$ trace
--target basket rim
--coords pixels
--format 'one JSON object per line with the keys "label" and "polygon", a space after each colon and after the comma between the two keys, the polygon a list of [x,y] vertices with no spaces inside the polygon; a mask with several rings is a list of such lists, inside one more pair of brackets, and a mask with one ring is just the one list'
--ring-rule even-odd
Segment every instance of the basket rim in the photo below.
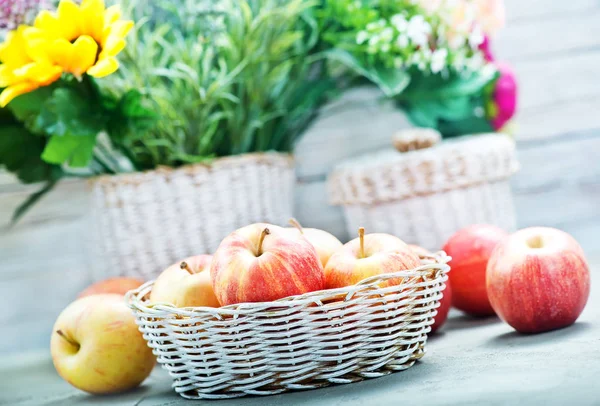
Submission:
{"label": "basket rim", "polygon": [[151,303],[142,299],[150,292],[155,280],[148,281],[139,287],[129,291],[125,295],[125,301],[129,308],[136,312],[149,313],[161,312],[173,315],[186,316],[196,316],[200,313],[209,314],[216,317],[249,315],[268,308],[292,308],[305,301],[320,302],[317,297],[329,297],[345,295],[344,301],[348,301],[357,290],[367,287],[377,287],[378,283],[392,279],[407,277],[421,277],[434,270],[442,271],[447,274],[450,270],[448,263],[452,258],[443,251],[439,251],[428,256],[421,256],[422,265],[416,268],[389,273],[381,274],[366,278],[355,284],[340,288],[326,289],[286,297],[275,301],[263,302],[247,302],[228,305],[216,308],[210,307],[177,307],[171,304],[162,302],[156,303]]}
{"label": "basket rim", "polygon": [[217,166],[225,167],[245,162],[251,163],[251,162],[267,164],[279,164],[289,168],[293,168],[295,161],[293,154],[279,151],[265,151],[226,156],[220,157],[216,157],[208,162],[204,162],[184,165],[179,167],[159,166],[153,169],[142,170],[129,173],[107,174],[96,176],[88,180],[90,185],[102,185],[128,183],[140,183],[144,177],[151,175],[156,175],[169,177],[176,176],[181,174],[186,175],[193,174],[201,170],[213,169]]}

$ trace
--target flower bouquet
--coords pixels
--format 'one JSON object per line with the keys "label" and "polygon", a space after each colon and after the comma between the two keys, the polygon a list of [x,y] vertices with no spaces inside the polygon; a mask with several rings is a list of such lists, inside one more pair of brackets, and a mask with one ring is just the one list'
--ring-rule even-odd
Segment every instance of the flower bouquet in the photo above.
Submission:
{"label": "flower bouquet", "polygon": [[319,38],[313,14],[314,2],[256,0],[211,2],[179,1],[177,7],[165,0],[150,3],[134,0],[107,7],[102,0],[83,0],[80,5],[68,0],[62,0],[54,11],[41,10],[31,25],[21,25],[8,33],[0,49],[1,118],[0,163],[26,183],[45,181],[46,185],[15,212],[15,219],[66,175],[92,178],[92,212],[98,257],[107,259],[96,276],[105,277],[108,272],[148,277],[189,252],[213,251],[222,237],[243,224],[259,221],[283,224],[292,214],[294,175],[290,152],[295,140],[308,125],[335,84],[322,74],[318,58],[311,57]]}
{"label": "flower bouquet", "polygon": [[375,84],[404,111],[416,126],[437,128],[444,137],[501,130],[516,110],[516,84],[513,73],[507,65],[495,63],[490,48],[491,37],[503,25],[504,15],[503,2],[496,0],[404,0],[391,2],[376,0],[324,0],[320,21],[323,40],[332,47],[327,52],[329,59],[339,68],[348,70],[359,78]]}

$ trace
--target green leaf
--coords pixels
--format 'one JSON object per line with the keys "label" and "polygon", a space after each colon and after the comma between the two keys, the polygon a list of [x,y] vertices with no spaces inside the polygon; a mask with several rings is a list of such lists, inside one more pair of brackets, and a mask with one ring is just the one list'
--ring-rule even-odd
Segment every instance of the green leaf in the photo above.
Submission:
{"label": "green leaf", "polygon": [[106,119],[101,109],[96,110],[86,98],[75,89],[71,88],[59,88],[54,91],[51,97],[47,99],[43,106],[42,110],[36,121],[36,126],[50,135],[61,135],[94,136],[98,133],[103,130],[106,123]]}
{"label": "green leaf", "polygon": [[20,124],[13,125],[4,125],[0,127],[0,165],[3,165],[8,171],[14,173],[23,183],[31,183],[43,181],[50,179],[59,179],[62,175],[62,170],[57,166],[43,161],[40,156],[45,147],[46,141],[43,137],[36,136],[30,132]]}
{"label": "green leaf", "polygon": [[403,70],[394,68],[389,68],[381,66],[378,66],[371,68],[371,74],[370,78],[384,93],[387,97],[393,97],[401,93],[409,84],[411,79],[408,73]]}
{"label": "green leaf", "polygon": [[87,167],[93,156],[93,150],[96,143],[96,134],[89,136],[55,135],[51,137],[42,154],[42,159],[46,162],[56,164],[68,163],[71,167]]}
{"label": "green leaf", "polygon": [[31,92],[21,95],[16,98],[9,104],[8,109],[14,114],[15,118],[21,122],[23,122],[28,129],[37,133],[44,133],[40,129],[35,127],[35,121],[40,112],[43,108],[44,104],[52,94],[53,88],[50,86],[39,88]]}
{"label": "green leaf", "polygon": [[21,217],[35,204],[44,196],[53,189],[56,184],[58,183],[58,179],[51,179],[38,191],[29,196],[25,201],[18,206],[12,216],[11,221],[11,225],[16,224]]}
{"label": "green leaf", "polygon": [[380,65],[372,66],[367,66],[349,52],[338,48],[334,48],[325,52],[328,59],[337,61],[358,74],[368,79],[379,87],[387,97],[394,97],[401,93],[410,83],[411,79],[409,74],[405,71],[401,69],[389,68]]}

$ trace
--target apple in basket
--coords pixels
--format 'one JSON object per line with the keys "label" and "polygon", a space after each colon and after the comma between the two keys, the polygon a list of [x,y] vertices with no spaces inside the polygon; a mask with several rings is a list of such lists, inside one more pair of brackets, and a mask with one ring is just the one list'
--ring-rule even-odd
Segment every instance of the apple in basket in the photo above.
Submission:
{"label": "apple in basket", "polygon": [[442,249],[452,258],[449,264],[452,270],[449,274],[450,283],[452,287],[453,301],[453,306],[469,314],[477,316],[487,316],[495,313],[488,298],[486,287],[486,269],[488,261],[496,245],[508,236],[507,232],[496,226],[483,224],[478,224],[463,228],[450,237]]}
{"label": "apple in basket", "polygon": [[115,277],[94,283],[84,290],[78,295],[78,298],[96,294],[111,293],[125,295],[130,290],[136,289],[145,282],[135,278],[119,277]]}
{"label": "apple in basket", "polygon": [[[443,293],[443,297],[440,301],[436,316],[434,318],[434,322],[431,326],[431,333],[433,333],[440,329],[445,323],[447,319],[449,311],[451,307],[452,301],[452,290],[449,281],[447,281],[446,286],[442,293]],[[412,244],[408,244],[411,250],[421,257],[426,257],[432,255],[432,253],[426,249],[420,246]]]}
{"label": "apple in basket", "polygon": [[236,230],[223,240],[214,255],[211,267],[211,275],[215,294],[221,305],[226,305],[245,302],[256,302],[271,301],[286,297],[324,289],[323,269],[315,248],[305,237],[298,233],[294,234],[284,228],[264,223],[257,223]]}
{"label": "apple in basket", "polygon": [[154,303],[162,302],[172,304],[177,307],[196,307],[200,306],[211,307],[219,307],[220,305],[214,293],[210,276],[210,266],[212,259],[212,255],[199,255],[184,259],[184,260],[170,266],[161,273],[154,283],[150,297],[150,301]]}
{"label": "apple in basket", "polygon": [[340,249],[343,245],[335,236],[321,229],[309,228],[303,228],[296,219],[293,218],[288,222],[295,227],[287,229],[294,233],[298,233],[302,235],[314,246],[316,250],[322,265],[325,267],[329,259],[336,251]]}
{"label": "apple in basket", "polygon": [[565,327],[574,323],[585,307],[590,291],[590,272],[582,249],[575,239],[567,233],[556,229],[543,227],[534,227],[518,231],[496,247],[487,265],[487,289],[490,301],[498,316],[518,331],[525,333],[536,333]]}
{"label": "apple in basket", "polygon": [[51,352],[54,365],[59,375],[73,386],[84,391],[95,394],[107,394],[121,392],[138,386],[151,372],[155,364],[155,358],[139,330],[132,313],[126,304],[122,295],[114,294],[96,294],[79,299],[69,305],[59,316],[54,326],[51,338]]}
{"label": "apple in basket", "polygon": [[[356,284],[366,278],[385,273],[390,273],[417,268],[421,265],[419,257],[400,238],[387,234],[376,233],[365,235],[362,226],[359,230],[359,237],[347,243],[330,258],[325,269],[325,283],[327,288],[338,288]],[[393,279],[386,284],[394,284]]]}

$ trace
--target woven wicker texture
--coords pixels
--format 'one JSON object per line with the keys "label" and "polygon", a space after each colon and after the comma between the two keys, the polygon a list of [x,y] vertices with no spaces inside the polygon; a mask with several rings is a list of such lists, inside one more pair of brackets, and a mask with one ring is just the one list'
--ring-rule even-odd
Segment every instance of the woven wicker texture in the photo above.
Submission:
{"label": "woven wicker texture", "polygon": [[[350,287],[314,292],[267,303],[248,303],[217,308],[177,308],[164,304],[149,304],[145,299],[152,288],[152,281],[127,294],[126,299],[135,314],[140,330],[160,363],[171,375],[175,391],[187,399],[213,399],[237,397],[248,395],[269,395],[291,390],[308,389],[378,377],[409,368],[424,355],[427,336],[445,287],[448,257],[442,252],[424,260],[420,268],[370,278]],[[377,284],[390,279],[402,281],[397,285],[381,289]]]}
{"label": "woven wicker texture", "polygon": [[328,183],[332,203],[344,206],[347,231],[352,234],[360,224],[372,232],[383,232],[393,234],[408,242],[420,245],[431,250],[439,249],[452,234],[465,226],[476,223],[494,224],[508,230],[514,229],[516,221],[508,178],[518,170],[514,142],[508,137],[497,133],[474,136],[462,137],[441,143],[430,148],[402,153],[392,150],[364,156],[341,164],[333,171]]}
{"label": "woven wicker texture", "polygon": [[126,276],[150,279],[157,277],[162,270],[176,261],[191,255],[214,252],[223,238],[236,229],[255,222],[265,222],[275,224],[285,224],[292,215],[294,176],[293,161],[289,155],[273,153],[244,155],[218,159],[208,165],[199,164],[175,169],[163,169],[124,175],[100,177],[92,181],[92,206],[94,265],[94,279],[102,279],[112,276]]}

